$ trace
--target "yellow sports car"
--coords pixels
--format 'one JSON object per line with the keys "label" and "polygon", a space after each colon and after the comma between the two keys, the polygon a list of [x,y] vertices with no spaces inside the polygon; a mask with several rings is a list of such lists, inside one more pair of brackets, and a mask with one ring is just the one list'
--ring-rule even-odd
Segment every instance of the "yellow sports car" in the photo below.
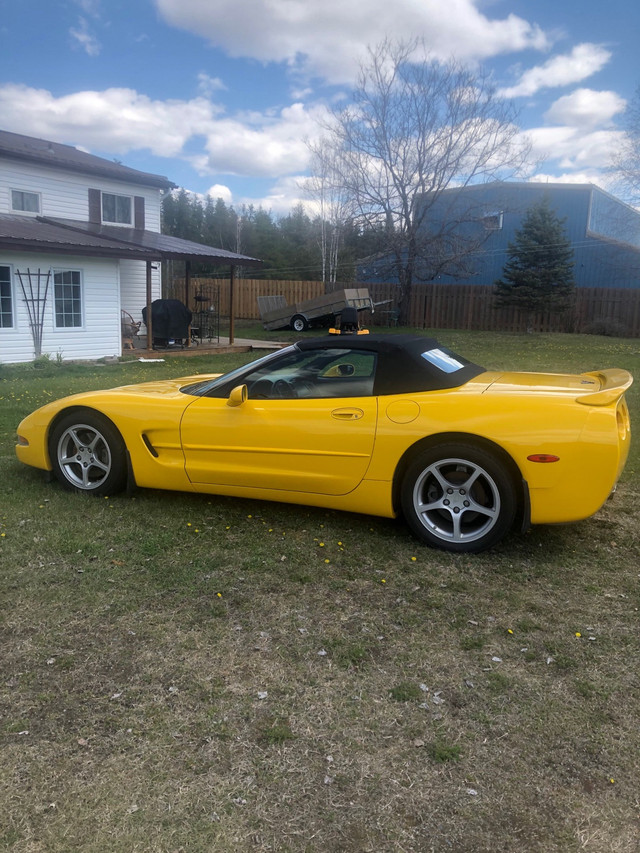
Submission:
{"label": "yellow sports car", "polygon": [[477,552],[496,544],[513,526],[574,521],[595,514],[613,490],[628,456],[631,424],[624,394],[633,379],[626,370],[612,369],[578,375],[489,372],[426,337],[403,335],[343,335],[302,341],[224,375],[194,376],[74,395],[42,407],[22,421],[18,429],[17,455],[23,463],[53,472],[65,487],[102,496],[133,486],[282,501],[391,517],[401,512],[416,536],[427,544],[450,551]]}

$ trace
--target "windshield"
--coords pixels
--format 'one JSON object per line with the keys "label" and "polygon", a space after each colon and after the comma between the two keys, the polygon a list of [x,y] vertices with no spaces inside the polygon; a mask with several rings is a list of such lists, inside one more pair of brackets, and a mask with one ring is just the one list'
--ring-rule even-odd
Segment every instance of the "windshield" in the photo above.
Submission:
{"label": "windshield", "polygon": [[272,360],[289,351],[294,351],[294,347],[292,346],[271,352],[261,358],[239,367],[214,379],[195,383],[185,386],[180,389],[181,393],[190,394],[196,396],[203,396],[209,394],[219,387],[229,384],[234,388],[235,380],[241,380],[244,375],[250,371],[252,372],[259,367],[267,364]]}

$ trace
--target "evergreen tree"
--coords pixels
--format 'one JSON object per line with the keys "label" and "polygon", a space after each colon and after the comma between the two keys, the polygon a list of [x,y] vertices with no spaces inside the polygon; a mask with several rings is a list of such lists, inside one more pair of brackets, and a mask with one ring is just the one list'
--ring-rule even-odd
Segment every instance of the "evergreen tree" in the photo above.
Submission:
{"label": "evergreen tree", "polygon": [[514,242],[509,243],[508,252],[509,259],[505,265],[502,279],[496,282],[496,307],[514,307],[527,314],[527,329],[531,329],[533,315],[537,312],[547,310],[565,310],[569,305],[575,284],[573,276],[573,249],[564,229],[564,219],[559,219],[550,207],[549,199],[545,196],[540,202],[529,209],[520,229],[516,231]]}

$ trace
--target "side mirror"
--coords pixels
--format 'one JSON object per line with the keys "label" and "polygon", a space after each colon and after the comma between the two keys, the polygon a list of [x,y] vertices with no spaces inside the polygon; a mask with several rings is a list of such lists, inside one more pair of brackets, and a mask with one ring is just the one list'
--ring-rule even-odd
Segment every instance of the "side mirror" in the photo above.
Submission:
{"label": "side mirror", "polygon": [[234,387],[230,393],[226,404],[231,407],[236,407],[241,405],[246,402],[248,395],[247,385],[245,384]]}

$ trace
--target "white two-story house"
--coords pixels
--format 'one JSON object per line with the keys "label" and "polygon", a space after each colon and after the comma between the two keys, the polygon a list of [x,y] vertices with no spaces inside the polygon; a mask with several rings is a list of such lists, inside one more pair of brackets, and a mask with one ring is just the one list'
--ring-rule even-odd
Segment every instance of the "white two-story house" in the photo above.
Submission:
{"label": "white two-story house", "polygon": [[140,321],[142,308],[161,296],[160,267],[163,260],[185,260],[188,278],[190,261],[201,260],[230,266],[232,281],[234,265],[251,266],[260,264],[254,259],[161,234],[160,212],[163,194],[175,186],[166,177],[141,172],[65,145],[0,130],[0,363],[26,362],[43,353],[66,359],[95,359],[122,354],[121,309]]}

